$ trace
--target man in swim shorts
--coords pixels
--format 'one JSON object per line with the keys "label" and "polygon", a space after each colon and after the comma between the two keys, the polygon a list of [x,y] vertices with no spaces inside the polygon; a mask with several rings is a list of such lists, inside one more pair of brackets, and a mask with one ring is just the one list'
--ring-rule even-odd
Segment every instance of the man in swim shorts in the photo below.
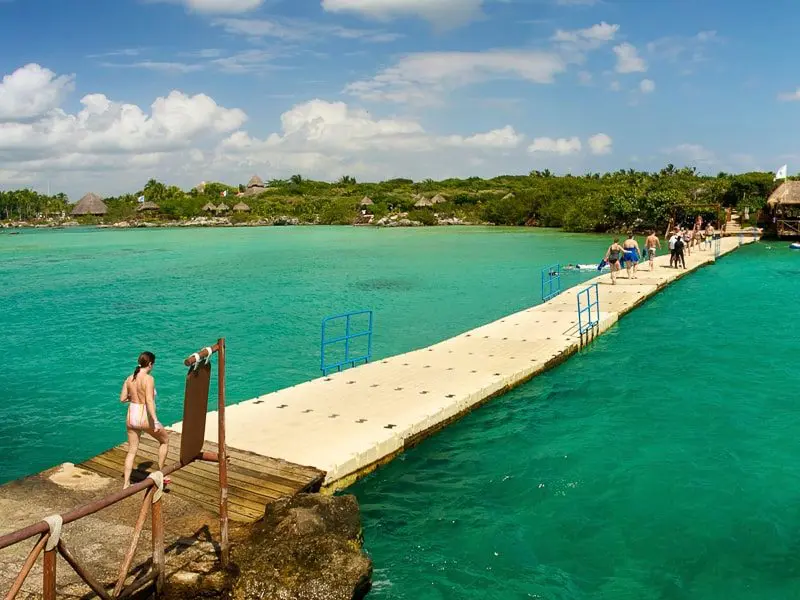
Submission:
{"label": "man in swim shorts", "polygon": [[661,248],[659,237],[658,239],[655,231],[651,231],[650,235],[647,237],[645,245],[646,247],[647,259],[648,257],[651,273],[654,269],[654,259],[656,255],[656,250]]}
{"label": "man in swim shorts", "polygon": [[626,269],[628,275],[628,279],[636,279],[636,271],[640,256],[640,248],[632,233],[630,233],[623,244],[623,257]]}
{"label": "man in swim shorts", "polygon": [[619,241],[616,237],[607,251],[604,259],[609,265],[611,274],[612,284],[616,285],[616,276],[619,270],[619,261],[624,251],[623,247],[619,245]]}

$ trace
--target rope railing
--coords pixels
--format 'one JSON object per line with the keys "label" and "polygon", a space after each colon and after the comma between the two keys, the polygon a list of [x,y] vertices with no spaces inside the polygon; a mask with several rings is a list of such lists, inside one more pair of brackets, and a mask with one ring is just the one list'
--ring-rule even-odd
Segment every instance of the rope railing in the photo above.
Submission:
{"label": "rope railing", "polygon": [[[86,585],[103,600],[114,600],[128,597],[155,581],[157,594],[162,590],[165,576],[165,545],[163,509],[160,495],[163,491],[163,476],[172,473],[187,465],[178,463],[166,468],[155,477],[151,476],[127,488],[81,506],[61,515],[54,515],[36,523],[0,537],[0,550],[4,549],[39,535],[39,538],[29,553],[4,600],[13,600],[21,590],[37,559],[43,553],[42,597],[46,600],[55,600],[56,594],[57,554],[61,556]],[[130,544],[120,569],[119,575],[112,592],[87,570],[69,550],[61,537],[63,526],[73,523],[140,493],[145,493],[134,528]],[[124,588],[148,513],[151,512],[152,564],[147,575],[138,577],[129,585]]]}

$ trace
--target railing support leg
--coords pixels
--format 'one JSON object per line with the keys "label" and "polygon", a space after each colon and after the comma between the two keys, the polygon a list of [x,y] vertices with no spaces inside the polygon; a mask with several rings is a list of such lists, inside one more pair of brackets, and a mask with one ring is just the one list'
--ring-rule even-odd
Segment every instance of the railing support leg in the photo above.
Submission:
{"label": "railing support leg", "polygon": [[43,563],[43,600],[56,600],[56,567],[57,551],[55,547],[52,550],[44,552]]}
{"label": "railing support leg", "polygon": [[161,595],[165,579],[165,537],[163,513],[163,499],[154,503],[152,507],[151,539],[152,543],[152,551],[153,569],[156,575],[155,584],[155,592],[157,597]]}
{"label": "railing support leg", "polygon": [[228,502],[227,456],[225,418],[225,371],[226,351],[224,337],[218,341],[219,346],[218,367],[218,438],[220,505],[220,559],[223,567],[227,567],[229,563]]}

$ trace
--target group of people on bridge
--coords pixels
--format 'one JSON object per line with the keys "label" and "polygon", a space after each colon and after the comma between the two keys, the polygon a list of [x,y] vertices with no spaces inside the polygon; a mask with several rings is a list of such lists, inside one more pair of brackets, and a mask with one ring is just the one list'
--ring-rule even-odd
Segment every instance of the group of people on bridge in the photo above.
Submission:
{"label": "group of people on bridge", "polygon": [[[612,284],[616,284],[617,276],[623,264],[625,268],[629,279],[636,279],[638,267],[643,258],[649,262],[649,270],[653,271],[655,267],[654,263],[657,251],[661,249],[661,241],[655,231],[651,231],[645,241],[644,256],[637,241],[632,232],[620,245],[619,238],[615,238],[609,247],[601,264],[607,263],[611,274]],[[691,255],[692,248],[699,250],[710,248],[715,232],[710,222],[703,229],[702,218],[698,216],[692,228],[681,227],[677,226],[665,237],[670,253],[670,268],[686,268],[685,254]]]}

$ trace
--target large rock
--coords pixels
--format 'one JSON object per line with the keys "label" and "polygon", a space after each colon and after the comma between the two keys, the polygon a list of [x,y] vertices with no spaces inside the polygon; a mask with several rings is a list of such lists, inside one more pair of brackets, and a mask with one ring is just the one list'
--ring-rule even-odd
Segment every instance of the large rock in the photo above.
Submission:
{"label": "large rock", "polygon": [[364,598],[371,586],[372,562],[362,551],[362,534],[358,504],[354,496],[340,496],[332,497],[313,494],[303,494],[278,501],[267,506],[263,522],[256,525],[248,540],[243,541],[234,551],[233,558],[238,573],[233,576],[230,595],[233,600],[358,600]]}

